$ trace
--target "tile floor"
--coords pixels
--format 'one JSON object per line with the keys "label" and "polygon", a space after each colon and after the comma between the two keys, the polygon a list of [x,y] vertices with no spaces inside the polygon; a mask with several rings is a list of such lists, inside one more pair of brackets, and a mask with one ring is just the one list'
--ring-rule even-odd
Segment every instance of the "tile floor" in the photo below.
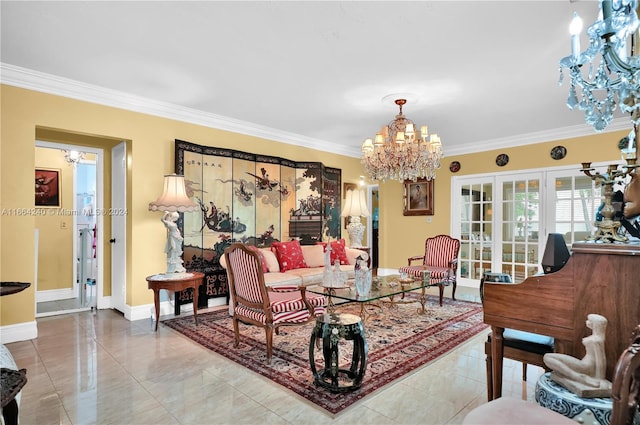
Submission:
{"label": "tile floor", "polygon": [[75,298],[41,302],[37,302],[36,317],[44,317],[62,314],[74,313],[78,312],[91,310],[96,304],[95,303],[94,297],[90,297],[83,303],[80,298]]}
{"label": "tile floor", "polygon": [[[18,366],[27,369],[28,382],[21,395],[20,425],[70,424],[386,424],[459,424],[469,410],[486,401],[485,358],[483,345],[487,332],[474,337],[451,352],[351,407],[334,417],[285,389],[192,342],[174,331],[163,326],[155,334],[151,320],[130,322],[114,310],[98,310],[38,318],[38,339],[7,344]],[[504,396],[533,399],[535,383],[543,369],[530,366],[526,383],[521,382],[521,364],[505,358]],[[458,298],[474,299],[474,293],[459,288]]]}

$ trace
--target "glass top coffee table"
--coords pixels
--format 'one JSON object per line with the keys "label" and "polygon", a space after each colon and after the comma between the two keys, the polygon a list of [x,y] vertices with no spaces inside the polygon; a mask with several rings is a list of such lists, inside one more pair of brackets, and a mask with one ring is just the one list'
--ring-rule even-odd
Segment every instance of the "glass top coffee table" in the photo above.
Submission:
{"label": "glass top coffee table", "polygon": [[404,296],[405,293],[417,290],[420,290],[420,295],[417,301],[422,305],[418,310],[418,314],[425,314],[425,310],[426,298],[425,289],[431,286],[430,279],[422,280],[402,279],[400,275],[374,276],[371,289],[369,293],[365,295],[358,295],[353,280],[347,281],[346,285],[341,287],[326,287],[322,285],[315,285],[307,287],[306,291],[317,294],[327,295],[329,310],[334,306],[334,299],[342,300],[346,303],[351,302],[355,302],[360,303],[360,315],[364,322],[366,316],[365,305],[372,302],[389,298],[389,302],[394,303],[416,302],[416,300],[396,300],[396,296]]}

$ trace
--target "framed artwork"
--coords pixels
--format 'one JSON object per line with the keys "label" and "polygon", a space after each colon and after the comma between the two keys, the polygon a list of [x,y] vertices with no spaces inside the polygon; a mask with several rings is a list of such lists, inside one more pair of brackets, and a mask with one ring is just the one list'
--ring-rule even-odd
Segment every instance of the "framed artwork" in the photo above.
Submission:
{"label": "framed artwork", "polygon": [[434,215],[433,180],[419,179],[415,182],[410,180],[404,181],[404,208],[403,215],[407,216],[424,215]]}
{"label": "framed artwork", "polygon": [[496,158],[496,164],[501,167],[507,165],[507,164],[509,161],[509,156],[506,154],[499,154]]}
{"label": "framed artwork", "polygon": [[567,149],[563,146],[559,145],[554,147],[553,147],[550,153],[551,158],[555,160],[559,160],[563,159],[566,155],[567,153]]}
{"label": "framed artwork", "polygon": [[60,169],[37,168],[35,171],[35,207],[61,207]]}
{"label": "framed artwork", "polygon": [[[346,199],[346,194],[348,190],[353,190],[357,189],[358,185],[354,183],[343,183],[342,200]],[[350,217],[344,217],[344,229],[346,229],[350,219]]]}

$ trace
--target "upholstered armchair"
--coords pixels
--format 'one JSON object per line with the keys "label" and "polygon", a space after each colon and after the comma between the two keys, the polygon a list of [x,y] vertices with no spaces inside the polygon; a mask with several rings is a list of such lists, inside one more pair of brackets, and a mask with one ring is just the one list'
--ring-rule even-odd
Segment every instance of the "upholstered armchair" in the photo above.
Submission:
{"label": "upholstered armchair", "polygon": [[[458,257],[460,246],[460,241],[447,235],[440,235],[427,239],[425,243],[425,253],[421,256],[416,256],[408,258],[408,265],[399,269],[400,273],[407,273],[408,275],[420,278],[425,270],[431,271],[431,285],[439,285],[439,302],[441,307],[443,303],[444,286],[452,285],[452,299],[455,300],[455,295],[457,284],[457,275]],[[422,261],[421,265],[412,265],[416,261]]]}
{"label": "upholstered armchair", "polygon": [[260,326],[265,329],[267,350],[267,362],[271,363],[273,332],[277,333],[280,326],[300,325],[314,319],[316,315],[323,314],[326,306],[325,296],[312,294],[307,295],[304,287],[291,287],[267,288],[264,281],[264,272],[261,258],[257,252],[240,243],[233,243],[224,253],[228,270],[229,282],[229,287],[233,304],[233,324],[235,335],[235,347],[239,347],[239,322]]}

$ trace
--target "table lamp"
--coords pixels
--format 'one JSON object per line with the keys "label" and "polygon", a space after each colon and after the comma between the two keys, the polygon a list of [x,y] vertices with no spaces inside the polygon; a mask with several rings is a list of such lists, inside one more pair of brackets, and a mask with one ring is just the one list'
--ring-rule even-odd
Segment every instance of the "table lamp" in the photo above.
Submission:
{"label": "table lamp", "polygon": [[183,267],[182,250],[183,238],[177,225],[177,221],[179,217],[179,212],[189,212],[198,210],[198,206],[187,197],[184,181],[184,176],[174,174],[164,175],[164,190],[162,195],[155,201],[149,203],[149,211],[163,211],[164,213],[161,220],[165,225],[167,232],[167,241],[165,246],[165,250],[167,257],[167,274],[172,273],[183,273],[187,270]]}
{"label": "table lamp", "polygon": [[341,217],[350,217],[349,223],[347,226],[347,230],[350,240],[350,247],[362,247],[361,243],[365,227],[360,221],[360,217],[368,217],[370,214],[366,204],[365,194],[363,190],[357,189],[353,190],[349,189],[346,195],[345,205],[341,213]]}

